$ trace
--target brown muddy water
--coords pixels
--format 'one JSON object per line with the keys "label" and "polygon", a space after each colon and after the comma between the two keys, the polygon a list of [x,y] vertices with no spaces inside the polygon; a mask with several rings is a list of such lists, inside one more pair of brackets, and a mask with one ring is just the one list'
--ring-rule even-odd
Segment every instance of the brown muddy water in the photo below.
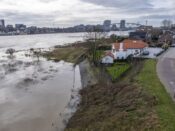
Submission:
{"label": "brown muddy water", "polygon": [[[0,131],[59,131],[63,130],[68,120],[76,110],[80,99],[78,92],[81,88],[80,72],[78,66],[74,69],[72,64],[63,62],[55,63],[51,61],[48,61],[41,57],[39,62],[37,58],[28,56],[31,52],[28,50],[31,48],[41,48],[48,49],[56,45],[62,45],[67,43],[71,43],[83,40],[84,33],[60,33],[58,34],[32,35],[16,36],[6,36],[0,37]],[[5,53],[8,48],[12,48],[19,52],[14,53],[14,57],[9,58]],[[119,33],[121,36],[121,32],[111,32],[114,33]]]}
{"label": "brown muddy water", "polygon": [[13,58],[10,58],[3,52],[0,53],[0,131],[59,131],[63,130],[68,120],[71,116],[76,110],[77,105],[79,102],[79,98],[78,92],[81,87],[81,83],[80,76],[79,67],[73,68],[72,64],[62,61],[58,63],[55,63],[51,61],[48,61],[41,57],[39,61],[34,57],[26,57],[31,51],[21,51],[16,53],[15,53]]}

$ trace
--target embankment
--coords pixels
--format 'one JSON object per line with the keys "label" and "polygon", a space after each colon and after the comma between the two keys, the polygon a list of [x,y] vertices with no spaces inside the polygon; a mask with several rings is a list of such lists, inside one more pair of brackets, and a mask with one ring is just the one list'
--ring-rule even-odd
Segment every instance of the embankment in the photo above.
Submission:
{"label": "embankment", "polygon": [[79,64],[81,79],[83,89],[85,87],[86,87],[97,84],[98,82],[97,78],[95,77],[94,72],[88,60],[86,59]]}
{"label": "embankment", "polygon": [[156,74],[156,69],[155,71],[156,63],[154,60],[146,60],[139,63],[125,76],[120,82],[108,85],[99,83],[95,85],[89,86],[87,88],[83,88],[80,92],[81,96],[81,102],[78,109],[71,119],[70,119],[66,129],[66,131],[113,131],[143,131],[147,130],[152,131],[174,131],[175,127],[174,125],[175,111],[175,106],[161,84]]}

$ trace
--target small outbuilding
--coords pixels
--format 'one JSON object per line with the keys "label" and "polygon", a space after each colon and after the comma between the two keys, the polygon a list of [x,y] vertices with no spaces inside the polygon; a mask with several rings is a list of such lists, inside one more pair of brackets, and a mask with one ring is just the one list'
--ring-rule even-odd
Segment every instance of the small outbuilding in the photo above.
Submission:
{"label": "small outbuilding", "polygon": [[113,64],[114,63],[114,59],[115,59],[113,54],[110,52],[106,53],[106,54],[102,59],[101,63],[104,64]]}

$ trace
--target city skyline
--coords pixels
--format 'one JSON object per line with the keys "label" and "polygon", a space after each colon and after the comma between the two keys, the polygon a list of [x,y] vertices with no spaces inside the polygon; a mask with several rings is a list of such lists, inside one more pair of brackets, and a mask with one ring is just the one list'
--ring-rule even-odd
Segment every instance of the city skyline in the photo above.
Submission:
{"label": "city skyline", "polygon": [[33,26],[44,27],[44,26],[51,27],[67,27],[82,24],[101,24],[102,20],[109,19],[114,22],[118,22],[122,19],[132,22],[138,22],[144,25],[147,19],[149,24],[156,26],[160,26],[161,21],[164,19],[169,19],[174,21],[175,17],[173,14],[175,13],[175,2],[172,0],[155,0],[152,2],[149,0],[136,0],[132,1],[128,0],[123,1],[115,0],[110,0],[106,1],[102,0],[72,0],[70,3],[70,0],[20,0],[16,1],[10,0],[2,0],[0,3],[0,19],[4,19],[8,22],[6,24],[22,23],[29,26]]}

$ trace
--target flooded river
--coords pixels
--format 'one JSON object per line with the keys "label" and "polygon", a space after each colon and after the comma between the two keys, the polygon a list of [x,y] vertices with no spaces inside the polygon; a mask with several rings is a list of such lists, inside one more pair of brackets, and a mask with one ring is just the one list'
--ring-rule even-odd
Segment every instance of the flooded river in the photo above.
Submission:
{"label": "flooded river", "polygon": [[[79,100],[78,91],[81,87],[81,83],[80,76],[79,67],[73,68],[72,64],[61,61],[62,62],[57,63],[50,61],[48,61],[43,58],[39,60],[31,55],[30,48],[48,48],[56,45],[60,45],[77,41],[82,40],[81,34],[53,34],[43,35],[21,36],[10,36],[0,37],[0,131],[59,131],[63,129],[65,125],[67,120],[76,109],[76,105]],[[8,56],[5,52],[8,48],[13,48],[17,51],[12,58]]]}
{"label": "flooded river", "polygon": [[[76,110],[76,106],[79,101],[78,92],[81,87],[81,81],[79,67],[73,68],[73,64],[60,61],[62,62],[57,63],[41,58],[39,60],[31,55],[30,48],[45,48],[42,50],[47,50],[51,47],[57,45],[61,45],[74,42],[83,40],[83,33],[75,33],[71,34],[67,33],[68,34],[53,34],[35,35],[13,36],[6,36],[0,37],[0,131],[61,131],[64,127],[68,119]],[[8,48],[14,48],[17,52],[11,57],[5,53]]]}

